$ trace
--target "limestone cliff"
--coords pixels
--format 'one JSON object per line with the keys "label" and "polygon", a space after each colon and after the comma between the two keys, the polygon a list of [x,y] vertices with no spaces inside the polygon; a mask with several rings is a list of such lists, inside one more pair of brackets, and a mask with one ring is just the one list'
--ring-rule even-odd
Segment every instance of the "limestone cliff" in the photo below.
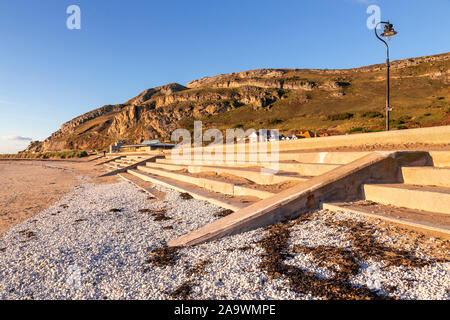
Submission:
{"label": "limestone cliff", "polygon": [[[346,111],[353,114],[366,111],[383,110],[385,66],[382,64],[343,70],[298,69],[262,69],[221,75],[194,80],[185,86],[174,83],[146,90],[135,97],[120,104],[103,106],[73,119],[63,124],[60,129],[41,143],[29,147],[27,151],[53,151],[69,149],[100,150],[117,140],[125,140],[132,143],[150,139],[168,140],[172,131],[181,126],[190,128],[194,119],[202,119],[207,126],[223,128],[230,127],[267,127],[277,125],[283,130],[308,129],[329,129],[342,132],[357,125],[349,120],[345,123],[329,122],[327,115]],[[400,110],[423,107],[439,109],[444,118],[448,107],[450,75],[449,73],[450,53],[432,56],[408,59],[392,62],[393,103]],[[409,119],[407,124],[423,124],[422,120]]]}

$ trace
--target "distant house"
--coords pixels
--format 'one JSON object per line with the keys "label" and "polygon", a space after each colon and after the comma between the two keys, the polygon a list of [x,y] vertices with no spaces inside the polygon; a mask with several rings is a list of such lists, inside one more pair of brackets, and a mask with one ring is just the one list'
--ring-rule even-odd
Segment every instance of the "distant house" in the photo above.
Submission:
{"label": "distant house", "polygon": [[317,135],[315,133],[309,130],[305,130],[307,131],[301,131],[295,134],[293,134],[286,136],[284,140],[295,140],[307,138],[313,138]]}
{"label": "distant house", "polygon": [[318,134],[318,137],[327,137],[330,135],[326,132],[324,133],[322,133]]}
{"label": "distant house", "polygon": [[272,142],[275,141],[279,141],[279,135],[274,133],[275,132],[270,132],[270,134],[268,136],[268,140]]}
{"label": "distant house", "polygon": [[272,141],[276,141],[280,140],[280,137],[275,131],[262,129],[254,132],[248,136],[250,144],[251,143],[263,142]]}
{"label": "distant house", "polygon": [[315,137],[315,135],[312,131],[306,130],[307,131],[303,131],[296,135],[299,137],[304,138],[311,138]]}
{"label": "distant house", "polygon": [[257,131],[255,132],[254,132],[248,136],[250,144],[251,143],[257,143],[259,139],[260,133],[261,132]]}

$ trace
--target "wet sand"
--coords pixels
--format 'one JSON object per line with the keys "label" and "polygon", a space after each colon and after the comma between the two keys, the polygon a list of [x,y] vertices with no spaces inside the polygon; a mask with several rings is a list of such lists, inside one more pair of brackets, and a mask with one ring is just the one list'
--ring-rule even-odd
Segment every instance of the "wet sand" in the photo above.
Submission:
{"label": "wet sand", "polygon": [[117,177],[95,178],[105,171],[101,166],[94,167],[96,162],[87,159],[74,161],[53,161],[49,160],[43,161],[36,160],[28,161],[0,161],[0,235],[11,227],[27,219],[51,206],[54,203],[58,201],[67,193],[71,191],[74,187],[83,183],[90,182],[98,184],[118,182]]}

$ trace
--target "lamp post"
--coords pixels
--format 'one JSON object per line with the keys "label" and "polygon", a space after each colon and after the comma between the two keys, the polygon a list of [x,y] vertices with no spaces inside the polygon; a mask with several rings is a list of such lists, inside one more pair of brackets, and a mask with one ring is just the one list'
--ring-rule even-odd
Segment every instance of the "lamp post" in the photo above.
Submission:
{"label": "lamp post", "polygon": [[386,45],[387,53],[386,65],[387,67],[387,74],[386,97],[386,131],[389,131],[389,122],[390,100],[390,85],[389,80],[390,72],[389,49],[388,43],[379,36],[377,32],[377,29],[380,24],[384,24],[384,30],[381,36],[386,38],[389,42],[393,36],[397,34],[397,32],[393,29],[393,25],[388,21],[386,22],[382,21],[376,24],[374,31],[376,36],[376,37]]}

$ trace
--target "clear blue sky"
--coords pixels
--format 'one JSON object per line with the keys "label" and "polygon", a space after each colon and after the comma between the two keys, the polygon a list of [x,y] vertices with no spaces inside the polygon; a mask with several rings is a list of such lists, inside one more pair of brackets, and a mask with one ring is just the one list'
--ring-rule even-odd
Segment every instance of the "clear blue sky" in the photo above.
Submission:
{"label": "clear blue sky", "polygon": [[[397,59],[441,53],[450,51],[450,0],[377,0],[238,0],[191,0],[154,1],[150,0],[43,0],[0,0],[0,152],[15,152],[25,147],[29,142],[22,138],[44,139],[59,128],[62,123],[102,105],[121,103],[136,95],[144,89],[172,82],[184,84],[200,77],[259,68],[345,68],[380,63],[385,59],[383,46],[366,26],[367,15],[366,10],[370,4],[380,5],[382,19],[390,19],[400,33],[391,43],[392,59]],[[66,8],[73,3],[81,7],[81,30],[68,30]]]}

